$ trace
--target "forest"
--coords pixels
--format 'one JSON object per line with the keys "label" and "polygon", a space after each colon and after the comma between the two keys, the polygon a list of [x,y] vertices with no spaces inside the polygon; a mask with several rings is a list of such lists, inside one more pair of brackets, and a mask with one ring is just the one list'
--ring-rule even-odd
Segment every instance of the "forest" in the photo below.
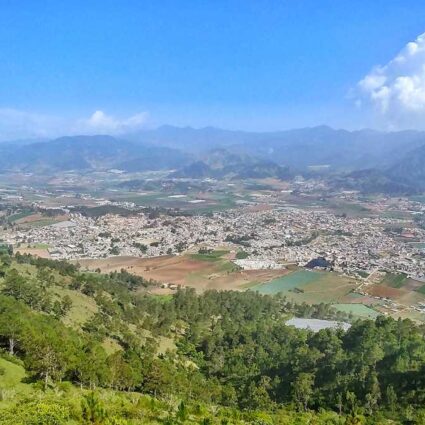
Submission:
{"label": "forest", "polygon": [[[265,296],[252,291],[208,291],[198,295],[193,289],[180,289],[171,296],[152,296],[148,289],[154,284],[124,270],[107,274],[84,271],[76,264],[2,252],[0,259],[0,424],[285,424],[425,424],[425,327],[408,320],[395,320],[381,315],[375,320],[356,320],[333,310],[330,305],[293,304],[281,296]],[[326,329],[315,333],[288,326],[284,323],[293,316],[352,321],[350,330]]]}

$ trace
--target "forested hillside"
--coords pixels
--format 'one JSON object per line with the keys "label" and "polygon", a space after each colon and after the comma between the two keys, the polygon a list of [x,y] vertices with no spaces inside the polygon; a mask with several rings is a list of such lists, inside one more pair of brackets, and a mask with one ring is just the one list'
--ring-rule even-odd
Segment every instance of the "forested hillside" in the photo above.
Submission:
{"label": "forested hillside", "polygon": [[262,296],[254,292],[206,292],[200,295],[189,289],[179,290],[173,296],[163,297],[149,295],[148,288],[152,283],[123,271],[105,275],[81,271],[77,265],[27,256],[1,254],[0,274],[0,424],[192,424],[329,424],[396,423],[423,424],[425,419],[425,328],[408,321],[380,317],[374,321],[355,321],[347,332],[327,329],[315,333],[286,326],[285,322],[290,316],[345,319],[326,305],[293,305],[281,297]]}

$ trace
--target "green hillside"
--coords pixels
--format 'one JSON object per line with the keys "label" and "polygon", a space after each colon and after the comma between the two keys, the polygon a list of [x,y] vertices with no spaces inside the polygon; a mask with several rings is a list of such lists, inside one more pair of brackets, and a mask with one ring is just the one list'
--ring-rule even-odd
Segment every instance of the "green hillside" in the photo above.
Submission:
{"label": "green hillside", "polygon": [[425,413],[423,406],[425,395],[425,330],[410,321],[381,317],[353,322],[349,331],[326,329],[316,333],[284,325],[291,316],[326,319],[348,318],[328,305],[295,305],[280,295],[261,295],[255,292],[208,291],[198,296],[192,289],[180,290],[166,299],[149,294],[149,282],[123,271],[106,275],[79,271],[77,266],[61,261],[46,260],[18,254],[13,257],[3,254],[0,259],[0,424],[258,424],[422,424]]}

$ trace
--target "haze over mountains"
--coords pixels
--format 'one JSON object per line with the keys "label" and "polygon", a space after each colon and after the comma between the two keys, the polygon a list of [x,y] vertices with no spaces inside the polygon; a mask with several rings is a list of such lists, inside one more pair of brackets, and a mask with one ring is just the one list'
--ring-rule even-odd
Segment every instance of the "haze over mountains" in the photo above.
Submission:
{"label": "haze over mountains", "polygon": [[276,132],[257,133],[225,130],[210,127],[199,129],[162,126],[157,129],[124,135],[118,138],[106,135],[86,136],[69,136],[47,141],[35,141],[5,142],[0,145],[0,168],[1,172],[16,171],[48,173],[71,170],[89,171],[116,168],[130,172],[153,170],[176,170],[170,176],[184,178],[226,177],[241,178],[262,178],[267,177],[290,178],[298,173],[306,175],[317,169],[339,176],[334,182],[341,182],[348,187],[368,192],[379,191],[396,193],[406,191],[425,189],[425,132],[417,131],[383,132],[368,130],[353,131],[337,130],[324,126]]}

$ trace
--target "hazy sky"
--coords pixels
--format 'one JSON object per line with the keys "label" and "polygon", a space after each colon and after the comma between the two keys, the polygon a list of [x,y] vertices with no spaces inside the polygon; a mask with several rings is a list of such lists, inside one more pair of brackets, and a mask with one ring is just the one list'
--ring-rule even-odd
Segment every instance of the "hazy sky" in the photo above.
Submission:
{"label": "hazy sky", "polygon": [[103,132],[118,133],[164,124],[187,125],[198,127],[210,125],[236,129],[271,130],[322,124],[348,128],[370,127],[387,128],[425,128],[425,36],[425,2],[404,0],[293,0],[289,1],[233,0],[150,1],[66,0],[0,0],[0,138]]}

